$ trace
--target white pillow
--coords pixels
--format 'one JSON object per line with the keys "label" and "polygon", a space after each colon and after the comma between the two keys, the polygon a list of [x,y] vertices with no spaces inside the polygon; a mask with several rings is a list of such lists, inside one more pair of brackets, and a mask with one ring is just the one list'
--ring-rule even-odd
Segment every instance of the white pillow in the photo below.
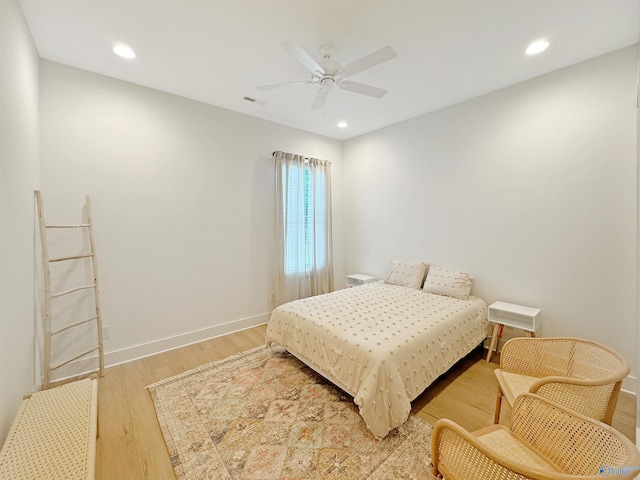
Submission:
{"label": "white pillow", "polygon": [[413,263],[394,260],[392,262],[390,270],[384,280],[385,283],[417,289],[420,289],[424,280],[426,271],[428,265],[421,262],[419,263]]}
{"label": "white pillow", "polygon": [[424,285],[423,290],[430,293],[448,296],[466,300],[470,293],[473,280],[472,276],[466,273],[443,268],[436,266],[430,266]]}

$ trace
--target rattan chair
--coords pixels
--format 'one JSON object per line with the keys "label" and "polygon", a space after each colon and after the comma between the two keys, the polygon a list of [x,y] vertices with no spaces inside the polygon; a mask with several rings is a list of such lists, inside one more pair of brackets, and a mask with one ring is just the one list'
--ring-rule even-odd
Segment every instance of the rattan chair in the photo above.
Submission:
{"label": "rattan chair", "polygon": [[439,419],[433,427],[432,444],[431,475],[448,480],[498,480],[527,479],[542,480],[601,479],[606,476],[630,479],[640,473],[640,454],[633,443],[619,432],[608,425],[571,411],[538,395],[524,393],[515,401],[511,429],[501,425],[495,425],[470,433],[451,420]]}
{"label": "rattan chair", "polygon": [[494,423],[499,423],[503,395],[512,407],[518,395],[528,392],[536,393],[588,417],[610,424],[617,402],[622,380],[630,371],[629,362],[610,348],[595,342],[573,338],[530,338],[525,337],[512,339],[505,343],[501,353],[500,368],[494,371],[499,384],[495,408]]}

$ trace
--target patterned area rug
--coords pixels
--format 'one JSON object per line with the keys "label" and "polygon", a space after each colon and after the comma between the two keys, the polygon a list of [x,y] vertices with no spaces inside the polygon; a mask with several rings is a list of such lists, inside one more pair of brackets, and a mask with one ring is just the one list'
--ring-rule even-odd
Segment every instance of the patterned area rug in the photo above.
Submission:
{"label": "patterned area rug", "polygon": [[331,479],[358,480],[427,479],[430,453],[431,426],[412,415],[406,423],[378,442],[366,428],[352,398],[285,351],[279,348],[262,346],[159,382],[148,387],[154,401],[157,415],[177,478],[188,480],[198,479],[233,480],[318,480]]}

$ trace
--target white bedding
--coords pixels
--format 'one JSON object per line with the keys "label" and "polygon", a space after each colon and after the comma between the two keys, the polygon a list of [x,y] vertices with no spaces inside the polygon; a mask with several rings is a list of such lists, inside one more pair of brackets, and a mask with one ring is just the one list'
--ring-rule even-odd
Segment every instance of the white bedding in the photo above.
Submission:
{"label": "white bedding", "polygon": [[389,431],[406,422],[411,408],[410,402],[438,377],[483,341],[487,335],[487,306],[481,299],[471,296],[465,301],[423,291],[379,282],[295,301],[279,306],[273,311],[266,333],[267,341],[279,344],[315,370],[352,395],[369,430],[378,438],[385,437]]}

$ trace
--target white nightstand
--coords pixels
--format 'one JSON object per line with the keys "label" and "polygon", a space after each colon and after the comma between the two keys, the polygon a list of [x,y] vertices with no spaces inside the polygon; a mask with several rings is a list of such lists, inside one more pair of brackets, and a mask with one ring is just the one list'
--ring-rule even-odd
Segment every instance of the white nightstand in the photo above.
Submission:
{"label": "white nightstand", "polygon": [[490,362],[492,353],[497,347],[504,326],[508,326],[524,330],[527,335],[531,337],[535,337],[535,333],[541,323],[540,309],[497,301],[489,306],[488,311],[488,320],[495,324],[486,361]]}
{"label": "white nightstand", "polygon": [[347,287],[351,287],[363,285],[369,283],[374,282],[378,279],[376,277],[363,274],[352,274],[346,276],[346,283]]}

